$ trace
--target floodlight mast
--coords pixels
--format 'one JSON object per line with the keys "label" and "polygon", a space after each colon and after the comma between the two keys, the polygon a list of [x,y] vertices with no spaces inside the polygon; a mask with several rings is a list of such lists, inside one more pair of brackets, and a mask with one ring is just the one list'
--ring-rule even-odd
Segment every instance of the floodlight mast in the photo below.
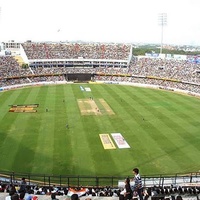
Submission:
{"label": "floodlight mast", "polygon": [[159,14],[158,15],[158,25],[161,26],[161,41],[160,54],[162,54],[163,44],[163,29],[165,25],[166,27],[167,23],[167,13],[161,13]]}

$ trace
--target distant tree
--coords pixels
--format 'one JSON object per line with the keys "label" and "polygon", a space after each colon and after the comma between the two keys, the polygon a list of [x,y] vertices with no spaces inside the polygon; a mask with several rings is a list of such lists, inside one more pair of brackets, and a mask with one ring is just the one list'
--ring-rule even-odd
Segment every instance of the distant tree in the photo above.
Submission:
{"label": "distant tree", "polygon": [[[133,48],[133,54],[134,56],[145,55],[145,53],[150,53],[154,52],[155,53],[159,53],[160,51],[160,49],[156,47],[152,48],[154,47],[145,46],[144,46],[137,48]],[[161,51],[165,54],[173,54],[188,55],[200,55],[200,51],[195,51],[193,52],[181,50],[176,50],[164,49]]]}

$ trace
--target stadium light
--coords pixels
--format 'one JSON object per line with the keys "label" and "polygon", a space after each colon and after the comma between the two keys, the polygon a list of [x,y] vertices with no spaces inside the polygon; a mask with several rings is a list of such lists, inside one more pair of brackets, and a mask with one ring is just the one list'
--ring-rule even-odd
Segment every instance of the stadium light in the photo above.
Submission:
{"label": "stadium light", "polygon": [[158,25],[161,26],[161,41],[160,54],[162,54],[163,44],[163,29],[165,25],[166,27],[167,23],[167,13],[159,13],[158,16]]}

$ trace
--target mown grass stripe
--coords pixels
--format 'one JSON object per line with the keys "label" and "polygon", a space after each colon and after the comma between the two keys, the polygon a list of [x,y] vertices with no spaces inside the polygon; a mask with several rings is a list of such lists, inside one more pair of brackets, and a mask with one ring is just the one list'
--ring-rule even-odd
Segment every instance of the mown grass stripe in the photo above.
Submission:
{"label": "mown grass stripe", "polygon": [[[139,127],[139,131],[137,130],[136,132],[138,133],[134,134],[132,145],[134,150],[135,151],[129,151],[130,153],[130,159],[133,160],[136,165],[138,164],[139,165],[140,163],[140,161],[137,163],[136,159],[138,158],[134,155],[141,154],[143,151],[143,147],[137,148],[138,146],[136,140],[140,141],[138,142],[140,143],[145,141],[145,135],[142,134],[142,132],[146,132],[145,133],[148,131],[141,130],[143,126],[143,121],[141,121],[141,116],[139,117],[138,118],[139,114],[135,114],[138,112],[135,110],[134,109],[133,103],[131,106],[130,102],[123,101],[121,101],[121,98],[115,98],[118,102],[119,103],[123,104],[123,108],[122,106],[117,106],[118,109],[123,109],[123,110],[124,111],[119,113],[124,113],[124,112],[128,113],[129,114],[131,119],[136,115],[138,116],[134,119],[136,119],[137,125],[134,125],[133,128],[130,123],[130,129],[129,131],[131,132],[134,132],[134,129],[137,127]],[[127,120],[125,119],[123,120],[119,118],[119,120],[115,121],[116,125],[115,126],[118,130],[122,130],[121,132],[123,132],[123,126],[124,127],[128,127],[127,126],[126,122]],[[108,91],[108,93],[115,97],[117,96],[117,91],[116,87],[113,91],[111,90]],[[160,149],[158,145],[157,144],[159,154],[161,150]],[[124,95],[125,95],[129,92],[126,91]],[[148,136],[148,140],[146,141],[151,141]],[[125,112],[124,110],[124,108],[127,108]],[[120,128],[116,126],[119,125],[120,125]],[[127,161],[122,161],[124,162],[122,163],[126,162]],[[131,130],[131,126],[132,127],[132,130],[132,131]],[[112,94],[115,93],[116,91],[116,94]],[[129,118],[128,115],[127,118]],[[125,135],[128,133],[126,132],[126,134]],[[127,99],[126,97],[125,99]],[[126,129],[127,132],[127,128]],[[123,160],[123,158],[121,159]],[[155,149],[155,146],[154,147]],[[144,167],[144,164],[143,165]]]}
{"label": "mown grass stripe", "polygon": [[[185,144],[184,146],[188,146],[188,148],[193,148],[189,145],[193,145],[187,142],[189,141],[184,138],[187,137],[188,132],[184,131],[186,130],[185,126],[186,126],[187,128],[187,123],[184,124],[186,125],[184,126],[180,126],[180,123],[176,123],[174,120],[173,122],[169,116],[168,118],[166,114],[165,117],[165,121],[164,119],[165,124],[166,124],[174,130],[174,137],[173,139],[175,139],[174,141],[176,141],[176,136],[175,134],[177,134],[177,128],[179,131],[179,136],[178,134],[179,138],[180,136],[179,141],[181,137],[182,141],[183,139]],[[188,153],[191,151],[185,150],[184,149],[182,145],[181,149],[177,143],[176,144],[176,145],[181,155],[181,151],[183,155],[191,160],[191,162],[196,160],[197,157],[195,156],[190,156],[192,155]],[[197,154],[194,155],[197,155],[198,154],[199,150],[199,146],[196,150],[194,149],[192,150],[197,152]],[[155,97],[150,95],[149,94],[150,99],[151,97],[155,99]],[[179,152],[177,151],[172,155],[176,156],[175,154]],[[165,113],[167,113],[170,111],[166,110]],[[162,113],[158,113],[161,115],[162,115]],[[175,121],[177,119],[176,117]],[[164,109],[166,109],[165,107]],[[174,128],[175,126],[175,130]]]}
{"label": "mown grass stripe", "polygon": [[[5,152],[5,156],[4,160],[5,162],[0,166],[2,167],[6,165],[7,167],[13,169],[11,170],[15,170],[15,166],[18,169],[19,164],[15,162],[17,155],[18,150],[24,147],[22,146],[20,146],[20,142],[23,136],[24,132],[24,128],[22,124],[21,125],[21,120],[25,118],[24,122],[25,120],[26,122],[26,118],[27,117],[23,116],[29,113],[10,113],[8,112],[5,116],[2,130],[5,130],[6,134],[7,132],[7,137],[5,138],[4,139],[2,148],[6,148],[11,149],[14,151],[9,153],[6,151],[2,151]],[[15,92],[14,90],[14,95],[13,102],[9,102],[12,104],[20,104],[26,99],[26,95],[29,95],[31,91],[29,90],[18,90]]]}
{"label": "mown grass stripe", "polygon": [[[188,135],[193,138],[196,137],[196,134],[195,134],[199,129],[198,125],[197,127],[196,124],[198,122],[195,122],[195,124],[189,122],[193,121],[192,120],[191,116],[188,112],[187,116],[186,113],[183,112],[182,109],[180,109],[178,110],[174,104],[173,106],[173,101],[171,101],[172,103],[171,102],[172,111],[169,111],[166,107],[162,108],[165,109],[164,113],[168,114],[169,118],[173,118],[175,120],[171,121],[170,119],[169,125],[171,125],[173,127],[179,127],[176,129],[181,130],[180,127],[182,128],[182,134],[180,131],[180,133],[183,138],[183,135]],[[199,152],[200,148],[198,144],[197,146],[196,143],[194,143],[196,145],[194,146]],[[156,98],[152,95],[149,95],[150,97],[155,99]],[[179,106],[181,102],[178,102]],[[165,123],[167,123],[167,120],[165,120]],[[169,99],[167,95],[166,97],[168,99]],[[198,119],[197,117],[194,119]],[[184,106],[183,104],[182,106]],[[166,99],[165,100],[166,102]]]}
{"label": "mown grass stripe", "polygon": [[[37,96],[36,97],[36,102],[40,101],[40,105],[38,111],[40,118],[38,118],[38,123],[39,123],[37,128],[38,130],[38,136],[37,140],[35,144],[35,150],[36,152],[33,161],[33,163],[40,163],[40,165],[34,165],[32,168],[32,173],[38,173],[52,174],[53,170],[53,162],[54,162],[52,158],[53,156],[54,136],[54,105],[55,107],[54,100],[55,96],[51,94],[53,94],[55,90],[55,88],[50,86],[43,86],[42,88],[41,86]],[[46,108],[50,109],[48,110],[50,111],[46,112]],[[43,166],[42,168],[40,167]]]}
{"label": "mown grass stripe", "polygon": [[[54,143],[53,158],[54,162],[53,169],[53,173],[57,173],[62,174],[62,173],[66,168],[67,170],[67,161],[70,156],[67,157],[67,152],[69,148],[66,135],[69,135],[69,131],[67,127],[66,129],[66,124],[68,124],[68,116],[66,108],[65,96],[64,89],[63,85],[58,85],[56,86],[55,103],[55,114],[54,112],[55,120],[54,118],[56,128],[54,134]],[[60,151],[60,149],[63,149],[63,151]]]}
{"label": "mown grass stripe", "polygon": [[[63,85],[45,86],[34,88],[27,88],[30,92],[22,88],[23,94],[22,96],[20,90],[8,91],[5,100],[0,99],[4,106],[0,105],[3,111],[0,115],[0,130],[1,138],[0,142],[1,146],[0,164],[1,168],[9,170],[15,166],[9,161],[15,158],[15,153],[9,151],[8,160],[3,155],[7,154],[8,148],[12,147],[18,151],[19,145],[22,140],[26,141],[26,136],[32,136],[27,139],[27,144],[30,144],[30,138],[35,136],[34,143],[34,154],[33,149],[28,147],[27,154],[32,155],[32,160],[28,160],[30,169],[26,168],[26,162],[21,160],[21,164],[26,171],[36,173],[79,175],[125,175],[129,174],[132,167],[139,166],[143,174],[184,172],[198,169],[200,162],[198,158],[200,155],[198,146],[200,139],[198,122],[200,119],[197,107],[199,101],[195,99],[193,104],[193,98],[186,97],[163,91],[119,85],[107,85],[71,84],[69,85]],[[87,116],[81,116],[79,108],[77,103],[77,99],[89,99],[90,95],[95,99],[104,99],[115,113],[115,115]],[[105,151],[102,146],[98,134],[105,132],[121,132],[131,147],[130,149],[118,149],[110,151]],[[29,115],[23,114],[11,115],[5,111],[5,106],[8,102],[14,104],[20,95],[24,103],[29,103],[33,100],[40,103],[37,115]],[[93,90],[90,92],[80,91],[80,85],[84,87],[89,87]],[[65,126],[66,121],[69,122],[69,131],[67,134]],[[184,106],[187,101],[190,105]],[[64,106],[62,98],[65,98]],[[44,111],[48,108],[49,112]],[[17,132],[17,135],[12,133]]]}
{"label": "mown grass stripe", "polygon": [[[86,136],[86,135],[91,133],[86,129],[85,131],[85,126],[89,126],[85,120],[83,123],[84,116],[79,115],[80,111],[78,105],[77,99],[84,99],[85,97],[85,92],[84,92],[80,90],[80,87],[77,83],[75,86],[71,88],[72,95],[69,95],[69,103],[71,98],[73,98],[73,103],[67,104],[67,114],[70,113],[68,114],[72,117],[68,119],[69,121],[69,132],[71,140],[70,139],[71,145],[71,156],[70,154],[71,163],[69,164],[70,168],[71,169],[68,169],[70,173],[74,174],[78,171],[81,173],[88,175],[87,171],[85,168],[85,166],[89,166],[88,171],[94,171],[94,165],[92,157],[92,150],[91,152],[92,145]],[[84,159],[86,155],[91,155],[91,159],[90,156],[88,159]]]}
{"label": "mown grass stripe", "polygon": [[[173,149],[172,147],[177,145],[174,142],[173,144],[173,140],[169,140],[163,133],[158,130],[158,127],[155,127],[154,125],[147,122],[145,123],[149,125],[145,127],[147,127],[147,132],[149,128],[151,131],[152,129],[151,134],[151,136],[156,139],[157,143],[161,146],[163,145],[163,148],[160,149],[164,150],[168,155],[168,150],[167,150],[168,148],[166,147],[169,147],[169,149]],[[138,102],[142,104],[143,105],[145,104],[144,100],[137,95],[137,96],[134,97],[135,99],[138,98]],[[172,156],[176,154],[174,154],[170,157],[174,160],[175,163],[177,159]],[[164,116],[163,114],[164,122],[166,123],[167,116]],[[178,151],[174,152],[178,154],[182,154],[182,151]],[[185,155],[187,158],[187,159],[191,160],[192,163],[192,159],[189,156]],[[156,114],[162,115],[162,113],[156,112],[155,112],[152,114],[158,113]],[[169,123],[172,123],[172,121],[168,118]],[[150,109],[148,106],[147,109]],[[179,165],[181,165],[181,164],[180,162]],[[180,166],[180,170],[181,168],[181,166]],[[166,144],[168,145],[165,145]]]}

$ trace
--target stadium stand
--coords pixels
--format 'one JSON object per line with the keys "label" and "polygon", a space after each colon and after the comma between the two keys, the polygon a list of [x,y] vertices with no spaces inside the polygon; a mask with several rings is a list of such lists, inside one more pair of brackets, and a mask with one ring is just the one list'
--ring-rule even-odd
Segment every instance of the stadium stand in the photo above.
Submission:
{"label": "stadium stand", "polygon": [[[139,58],[132,56],[132,49],[131,45],[119,44],[99,44],[57,43],[36,43],[29,42],[21,44],[21,53],[20,62],[11,56],[0,56],[0,90],[10,86],[29,84],[43,82],[65,82],[69,81],[68,74],[90,74],[91,81],[97,81],[108,83],[117,83],[136,84],[140,86],[157,86],[161,89],[172,90],[178,90],[187,91],[187,93],[193,95],[200,94],[200,65],[197,63],[192,63],[185,60],[166,59],[156,58],[149,58],[145,57]],[[153,185],[146,187],[144,195],[145,199],[177,199],[181,196],[182,199],[199,199],[200,186],[172,186],[174,185],[155,186]],[[106,188],[87,188],[87,191],[82,198],[90,197],[92,199],[103,197],[115,199],[119,199],[121,188]],[[41,199],[49,199],[52,192],[52,188],[45,186],[29,185],[33,191],[34,195],[37,195]],[[8,195],[10,183],[0,182],[0,198]],[[69,188],[57,187],[57,199],[66,199]],[[22,68],[22,60],[26,63],[28,63],[28,67]],[[16,182],[15,187],[20,187]]]}
{"label": "stadium stand", "polygon": [[29,67],[25,68],[20,67],[19,60],[11,56],[0,56],[0,87],[4,87],[9,85],[26,84],[35,82],[56,81],[70,81],[66,75],[67,74],[92,74],[91,79],[93,81],[119,82],[136,83],[150,85],[156,85],[163,89],[173,89],[184,90],[193,93],[200,93],[200,67],[198,63],[193,63],[186,60],[167,59],[143,57],[141,58],[136,58],[132,56],[132,49],[131,45],[119,44],[79,43],[39,43],[27,42],[20,45],[21,53],[20,64],[22,60],[27,61]]}
{"label": "stadium stand", "polygon": [[25,43],[23,44],[22,45],[24,50],[29,60],[40,59],[76,59],[80,58],[87,59],[102,59],[113,60],[111,59],[120,60],[127,60],[128,57],[131,49],[130,50],[130,45],[118,44],[77,44],[70,43],[64,44],[66,43],[52,43],[54,44],[48,43]]}
{"label": "stadium stand", "polygon": [[90,44],[85,43],[81,44],[75,43],[38,43],[26,42],[21,45],[21,56],[20,63],[22,63],[22,59],[28,63],[29,67],[25,68],[20,67],[19,63],[11,56],[0,56],[0,87],[4,87],[9,85],[26,84],[35,82],[56,81],[70,81],[65,74],[92,74],[91,79],[93,81],[119,82],[136,83],[150,85],[156,85],[163,89],[173,89],[184,90],[193,93],[200,93],[200,67],[198,63],[193,63],[186,60],[151,58],[146,57],[138,58],[132,57],[132,49],[131,45],[119,44],[106,44],[94,43]]}

